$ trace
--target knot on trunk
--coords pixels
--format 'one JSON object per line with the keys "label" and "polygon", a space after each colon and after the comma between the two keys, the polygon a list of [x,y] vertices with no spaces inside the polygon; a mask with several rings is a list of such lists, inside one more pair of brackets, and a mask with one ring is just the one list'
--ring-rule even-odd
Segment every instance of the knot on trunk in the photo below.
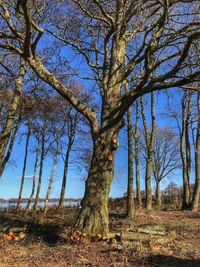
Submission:
{"label": "knot on trunk", "polygon": [[117,139],[115,137],[113,140],[112,138],[111,146],[111,150],[114,151],[119,147],[119,143]]}

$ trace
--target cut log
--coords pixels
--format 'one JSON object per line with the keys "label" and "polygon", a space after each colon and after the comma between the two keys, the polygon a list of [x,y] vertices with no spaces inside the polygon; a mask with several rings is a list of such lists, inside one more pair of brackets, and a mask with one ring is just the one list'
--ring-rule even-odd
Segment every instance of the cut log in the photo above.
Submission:
{"label": "cut log", "polygon": [[168,234],[164,231],[157,231],[149,229],[138,228],[137,232],[139,233],[153,235],[157,235],[164,236]]}

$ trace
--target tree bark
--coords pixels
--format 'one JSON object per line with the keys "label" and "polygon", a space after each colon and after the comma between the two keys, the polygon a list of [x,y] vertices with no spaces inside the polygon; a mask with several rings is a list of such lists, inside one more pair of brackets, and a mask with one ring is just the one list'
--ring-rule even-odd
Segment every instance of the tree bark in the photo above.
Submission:
{"label": "tree bark", "polygon": [[138,208],[141,208],[142,206],[141,190],[140,187],[140,168],[139,151],[139,144],[138,127],[139,116],[138,107],[138,99],[136,102],[136,115],[135,130],[134,134],[135,144],[135,163],[136,171],[135,169],[136,175],[136,194],[138,206]]}
{"label": "tree bark", "polygon": [[180,136],[180,148],[182,164],[183,168],[182,166],[183,187],[183,195],[182,206],[182,210],[189,209],[190,207],[190,187],[188,173],[188,168],[187,159],[185,153],[185,145],[186,129],[187,111],[187,101],[188,101],[186,93],[184,93],[184,95],[182,99],[182,130]]}
{"label": "tree bark", "polygon": [[15,80],[15,85],[16,87],[14,93],[13,98],[10,105],[6,122],[4,127],[1,133],[0,134],[0,165],[1,173],[3,173],[3,161],[5,154],[9,141],[10,137],[13,127],[14,122],[16,118],[16,115],[20,100],[21,91],[22,89],[22,85],[25,74],[25,69],[23,64],[21,64],[18,77]]}
{"label": "tree bark", "polygon": [[133,132],[132,117],[132,111],[130,107],[127,113],[127,124],[128,150],[128,179],[127,198],[127,215],[126,213],[127,218],[132,219],[133,219],[134,215],[135,206],[134,203],[134,192],[133,187],[134,183],[133,178],[133,135],[132,130]]}
{"label": "tree bark", "polygon": [[71,138],[69,138],[68,143],[67,150],[65,155],[64,170],[62,184],[60,196],[59,205],[59,209],[62,209],[64,205],[64,203],[66,188],[67,176],[68,172],[69,158],[72,146],[72,142]]}
{"label": "tree bark", "polygon": [[155,120],[155,111],[154,98],[154,94],[152,91],[151,96],[151,131],[150,135],[149,132],[144,109],[144,105],[143,98],[141,102],[142,106],[142,115],[144,127],[146,144],[147,150],[146,166],[145,179],[146,199],[146,207],[147,211],[153,210],[152,209],[152,196],[151,179],[153,168],[153,159],[154,143],[156,127]]}
{"label": "tree bark", "polygon": [[94,142],[93,155],[89,172],[88,177],[86,181],[85,192],[83,199],[81,202],[81,209],[77,220],[76,225],[78,229],[84,232],[105,234],[109,232],[108,221],[109,223],[108,206],[109,194],[114,172],[114,159],[115,151],[118,147],[118,143],[116,142],[119,131],[119,127],[117,130],[114,126],[112,129],[104,131]]}
{"label": "tree bark", "polygon": [[19,194],[18,199],[16,210],[19,211],[20,207],[20,204],[22,196],[23,189],[25,177],[25,174],[27,162],[28,151],[29,141],[31,133],[30,127],[28,125],[28,130],[27,135],[25,149],[25,153],[23,166],[22,175],[21,181]]}
{"label": "tree bark", "polygon": [[36,151],[36,155],[34,167],[33,180],[32,189],[27,205],[25,212],[26,214],[30,209],[30,205],[33,200],[33,198],[35,191],[36,182],[37,168],[39,155],[40,149],[40,140],[38,140],[38,145]]}
{"label": "tree bark", "polygon": [[162,203],[161,198],[160,182],[160,181],[159,179],[156,183],[156,204],[158,207],[161,206]]}
{"label": "tree bark", "polygon": [[196,139],[195,156],[195,182],[193,195],[192,199],[191,208],[194,212],[195,211],[197,210],[199,205],[200,191],[200,92],[198,92],[197,104],[198,112],[198,117],[197,130]]}
{"label": "tree bark", "polygon": [[3,159],[2,164],[0,164],[0,177],[1,177],[4,171],[5,167],[9,160],[11,155],[12,151],[16,136],[17,133],[20,125],[20,115],[17,119],[17,121],[16,125],[15,125],[10,137],[8,149],[6,154],[4,158]]}
{"label": "tree bark", "polygon": [[52,169],[51,176],[49,182],[48,189],[46,195],[44,209],[44,214],[46,214],[48,209],[48,202],[49,198],[52,188],[53,182],[55,177],[55,173],[57,164],[57,159],[59,148],[59,143],[57,140],[56,149],[54,153],[53,167]]}
{"label": "tree bark", "polygon": [[33,208],[33,211],[36,211],[38,206],[40,192],[42,180],[43,169],[43,165],[45,154],[45,132],[46,132],[44,128],[42,132],[41,148],[40,165],[39,175],[38,180],[37,190],[36,194],[35,201]]}

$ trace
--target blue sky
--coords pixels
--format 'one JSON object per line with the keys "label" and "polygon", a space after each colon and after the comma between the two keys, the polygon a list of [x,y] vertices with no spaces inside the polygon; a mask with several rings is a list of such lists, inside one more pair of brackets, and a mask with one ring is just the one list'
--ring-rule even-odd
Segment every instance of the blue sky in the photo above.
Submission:
{"label": "blue sky", "polygon": [[[19,189],[21,178],[25,140],[20,143],[16,140],[11,158],[11,161],[7,166],[0,181],[0,198],[14,198],[18,196]],[[126,145],[126,128],[124,128],[119,137],[120,146],[116,154],[115,163],[115,177],[112,185],[110,197],[117,197],[122,196],[125,191],[126,193],[127,181],[127,152],[124,148]],[[84,183],[83,177],[85,174],[83,170],[81,173],[80,169],[75,169],[74,165],[71,164],[69,168],[66,193],[65,196],[69,198],[78,198],[83,196],[84,192]],[[174,121],[161,115],[167,111],[167,96],[161,92],[155,100],[156,106],[156,117],[157,123],[160,127],[169,126],[175,127],[176,125]],[[29,152],[27,165],[26,176],[27,177],[25,181],[23,197],[29,197],[32,185],[32,178],[35,155],[31,152]],[[60,194],[61,184],[63,172],[63,162],[61,158],[59,158],[58,163],[55,180],[52,192],[51,197],[58,198]],[[48,157],[47,158],[44,164],[43,180],[40,197],[45,197],[53,159]],[[181,171],[177,171],[173,176],[173,181],[180,185],[181,185]],[[141,167],[141,188],[144,189],[144,167]],[[175,95],[174,100],[173,99],[174,105],[179,106],[178,96]],[[164,180],[162,186],[164,187],[168,184],[169,180]],[[146,109],[146,113],[148,114],[149,107],[147,104]]]}

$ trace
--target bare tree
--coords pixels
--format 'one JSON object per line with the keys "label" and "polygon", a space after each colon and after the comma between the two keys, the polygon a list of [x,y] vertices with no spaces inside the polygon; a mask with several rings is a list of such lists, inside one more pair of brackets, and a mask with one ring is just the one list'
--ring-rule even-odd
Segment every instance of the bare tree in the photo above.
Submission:
{"label": "bare tree", "polygon": [[133,135],[132,114],[132,111],[130,107],[127,112],[127,130],[128,148],[128,179],[127,198],[127,214],[126,214],[129,219],[131,219],[134,217],[135,209],[134,200],[134,196],[133,183],[134,185],[133,176]]}
{"label": "bare tree", "polygon": [[74,116],[69,112],[67,116],[68,116],[68,123],[67,136],[68,140],[67,147],[65,155],[64,164],[64,168],[62,184],[59,203],[59,208],[63,208],[65,195],[67,178],[69,163],[70,151],[71,153],[73,143],[74,143],[75,136],[77,124],[77,118],[78,120],[77,114]]}
{"label": "bare tree", "polygon": [[52,188],[55,176],[55,174],[57,163],[57,159],[59,152],[59,141],[57,137],[56,139],[56,147],[54,153],[53,161],[53,165],[50,178],[48,187],[45,199],[44,212],[44,214],[46,214],[48,209],[48,204],[49,198]]}
{"label": "bare tree", "polygon": [[30,196],[25,210],[25,214],[30,210],[30,206],[32,201],[33,201],[33,197],[35,192],[36,182],[37,171],[39,156],[41,142],[40,138],[38,139],[37,137],[37,141],[36,156],[34,166],[33,179],[32,188]]}
{"label": "bare tree", "polygon": [[139,119],[139,102],[137,98],[136,103],[135,111],[136,109],[135,122],[133,134],[135,146],[135,168],[136,186],[136,196],[138,204],[138,207],[141,208],[142,204],[141,192],[140,185],[140,159],[139,146],[139,142],[140,138],[138,133],[139,127],[138,129]]}
{"label": "bare tree", "polygon": [[153,170],[153,160],[154,146],[154,142],[156,129],[155,112],[154,94],[152,91],[151,96],[151,126],[150,130],[149,127],[147,123],[147,119],[145,113],[144,99],[142,97],[141,100],[141,113],[143,122],[144,130],[145,147],[146,153],[145,158],[146,162],[145,173],[145,180],[146,200],[146,209],[150,211],[152,208],[152,195],[151,178]]}
{"label": "bare tree", "polygon": [[197,120],[198,118],[197,125],[196,141],[195,148],[195,183],[193,195],[191,205],[192,210],[195,211],[197,210],[199,205],[200,189],[200,92],[198,92],[197,101]]}
{"label": "bare tree", "polygon": [[179,148],[179,140],[176,135],[176,134],[172,129],[168,128],[158,128],[157,126],[156,131],[155,138],[154,151],[153,168],[153,172],[156,183],[156,203],[159,207],[161,204],[161,197],[160,182],[165,178],[169,177],[171,173],[175,170],[181,167],[181,164]]}
{"label": "bare tree", "polygon": [[18,212],[20,208],[20,204],[22,196],[23,189],[25,177],[25,173],[27,164],[27,158],[28,154],[29,142],[31,134],[30,124],[29,126],[28,124],[27,128],[28,128],[27,130],[27,134],[25,148],[24,160],[22,174],[20,188],[19,193],[18,200],[16,208],[16,209]]}
{"label": "bare tree", "polygon": [[[138,97],[153,91],[165,88],[170,88],[190,83],[200,72],[198,68],[194,68],[193,72],[185,78],[182,74],[187,65],[187,59],[194,41],[199,38],[199,22],[197,18],[199,1],[195,0],[159,1],[146,1],[138,0],[127,1],[123,0],[109,1],[88,1],[80,0],[63,1],[35,2],[30,0],[14,1],[0,1],[1,17],[0,48],[13,51],[19,55],[28,63],[41,79],[50,85],[85,117],[90,125],[93,142],[93,155],[87,180],[85,194],[81,205],[82,207],[76,225],[80,230],[89,232],[100,233],[108,233],[108,202],[110,187],[113,178],[114,160],[113,140],[117,139],[120,130],[123,125],[122,119],[127,110]],[[98,121],[96,112],[82,101],[46,67],[39,53],[39,43],[42,37],[48,36],[44,33],[49,33],[49,39],[56,38],[58,43],[61,43],[76,53],[80,57],[84,59],[91,72],[88,71],[89,78],[97,81],[102,104],[100,120]],[[121,89],[127,79],[133,82],[129,92],[123,93]],[[127,54],[127,61],[124,65],[124,58]],[[81,73],[73,72],[82,77]],[[173,19],[179,15],[180,19]],[[70,64],[71,70],[74,64]],[[139,44],[137,49],[135,43]],[[62,23],[59,22],[62,16]]]}

